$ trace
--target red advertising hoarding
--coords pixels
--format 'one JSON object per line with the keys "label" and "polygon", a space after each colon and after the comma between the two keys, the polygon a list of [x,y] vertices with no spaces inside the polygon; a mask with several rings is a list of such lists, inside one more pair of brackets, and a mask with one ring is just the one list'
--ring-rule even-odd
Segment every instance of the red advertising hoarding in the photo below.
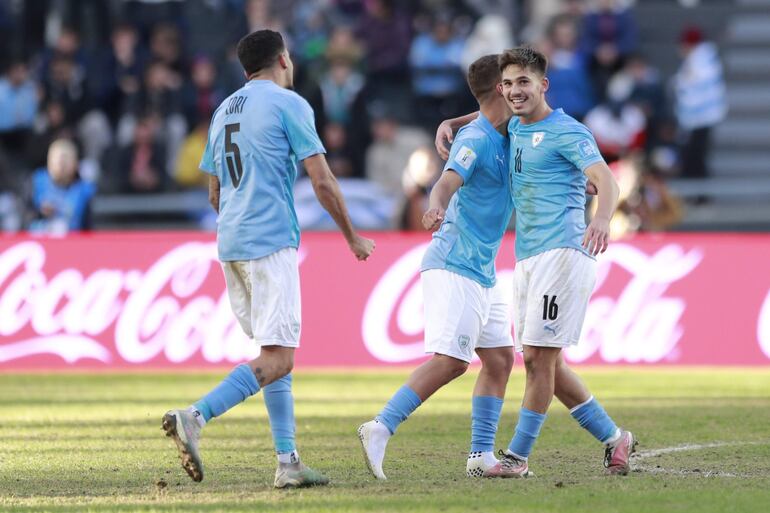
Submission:
{"label": "red advertising hoarding", "polygon": [[[243,335],[230,310],[212,235],[189,233],[101,233],[54,239],[7,237],[0,239],[0,369],[5,371],[50,368],[117,369],[228,365],[258,355],[258,349]],[[597,284],[589,306],[581,343],[565,352],[569,362],[590,364],[770,365],[770,235],[669,234],[641,236],[614,244],[599,258]],[[424,358],[422,300],[418,268],[429,237],[425,234],[374,233],[378,248],[369,262],[356,262],[339,233],[305,233],[299,253],[302,288],[302,337],[296,360],[298,366],[344,366],[411,365]],[[498,260],[498,277],[510,291],[514,262],[512,237],[506,238]]]}

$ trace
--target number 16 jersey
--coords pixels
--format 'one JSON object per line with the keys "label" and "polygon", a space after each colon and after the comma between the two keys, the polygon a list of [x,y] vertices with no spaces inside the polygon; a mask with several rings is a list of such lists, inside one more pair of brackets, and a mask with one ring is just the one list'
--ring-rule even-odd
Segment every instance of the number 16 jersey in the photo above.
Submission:
{"label": "number 16 jersey", "polygon": [[225,100],[214,113],[209,130],[207,142],[200,165],[201,170],[218,178],[220,183],[220,199],[217,226],[218,253],[220,261],[238,261],[258,259],[288,247],[298,248],[299,242],[299,228],[294,207],[293,185],[296,179],[298,162],[325,151],[315,128],[313,109],[301,96],[268,80],[251,80]]}

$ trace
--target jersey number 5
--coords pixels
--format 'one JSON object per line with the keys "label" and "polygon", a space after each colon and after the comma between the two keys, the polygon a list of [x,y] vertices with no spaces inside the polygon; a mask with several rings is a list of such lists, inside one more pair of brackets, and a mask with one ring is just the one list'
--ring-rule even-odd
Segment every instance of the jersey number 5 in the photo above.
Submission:
{"label": "jersey number 5", "polygon": [[240,153],[238,145],[232,141],[232,135],[240,130],[240,123],[233,123],[225,126],[225,141],[226,161],[229,174],[235,188],[239,186],[243,173]]}

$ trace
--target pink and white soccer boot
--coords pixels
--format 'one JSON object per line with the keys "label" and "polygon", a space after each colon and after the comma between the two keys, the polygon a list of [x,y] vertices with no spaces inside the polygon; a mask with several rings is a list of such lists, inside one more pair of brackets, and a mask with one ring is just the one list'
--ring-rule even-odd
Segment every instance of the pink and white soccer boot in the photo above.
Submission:
{"label": "pink and white soccer boot", "polygon": [[606,474],[611,475],[627,475],[630,469],[629,459],[631,455],[635,452],[638,442],[630,431],[622,430],[620,440],[613,446],[608,446],[605,451],[604,465],[606,469]]}
{"label": "pink and white soccer boot", "polygon": [[527,460],[523,460],[512,454],[499,450],[500,461],[498,463],[484,472],[484,477],[511,478],[525,478],[534,476],[529,470]]}

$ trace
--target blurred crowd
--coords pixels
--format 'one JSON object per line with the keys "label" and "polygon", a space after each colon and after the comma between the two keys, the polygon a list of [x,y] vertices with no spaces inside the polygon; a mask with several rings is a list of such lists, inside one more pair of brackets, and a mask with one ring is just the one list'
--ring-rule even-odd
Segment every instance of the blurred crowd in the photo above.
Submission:
{"label": "blurred crowd", "polygon": [[[3,229],[54,233],[91,228],[90,206],[94,196],[133,195],[141,203],[151,194],[203,189],[206,176],[197,171],[211,114],[221,101],[245,82],[234,50],[239,38],[252,30],[270,28],[283,33],[297,68],[296,89],[312,104],[331,168],[340,181],[355,225],[377,229],[418,229],[429,189],[443,165],[432,148],[433,132],[440,121],[477,109],[465,83],[464,71],[475,58],[519,44],[530,44],[545,52],[550,61],[548,101],[588,125],[624,188],[618,230],[654,230],[669,227],[681,217],[681,206],[665,189],[665,176],[705,177],[710,128],[725,116],[724,88],[716,49],[696,27],[685,31],[678,42],[683,62],[675,77],[663,77],[639,51],[639,37],[633,10],[618,0],[418,0],[143,0],[0,0],[0,215]],[[300,178],[295,192],[299,219],[304,228],[324,228],[332,223],[315,201],[311,187]]]}

